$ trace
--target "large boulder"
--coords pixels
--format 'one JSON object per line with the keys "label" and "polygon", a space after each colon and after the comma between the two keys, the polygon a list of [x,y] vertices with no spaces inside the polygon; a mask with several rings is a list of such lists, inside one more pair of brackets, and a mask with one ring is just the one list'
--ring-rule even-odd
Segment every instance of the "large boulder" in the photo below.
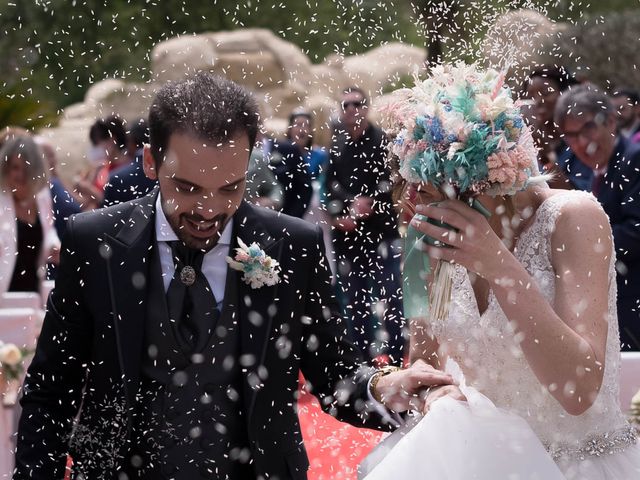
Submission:
{"label": "large boulder", "polygon": [[396,83],[403,77],[409,76],[423,68],[426,53],[424,49],[397,42],[393,42],[373,49],[363,54],[344,58],[344,72],[348,80],[366,91],[371,98],[382,93],[392,85]]}
{"label": "large boulder", "polygon": [[215,40],[211,34],[201,34],[199,35],[175,37],[157,44],[151,52],[151,61],[152,81],[159,83],[178,80],[187,74],[200,70],[209,70],[216,59]]}
{"label": "large boulder", "polygon": [[159,85],[151,83],[131,83],[110,79],[94,84],[87,92],[84,103],[89,110],[92,110],[97,118],[104,118],[116,114],[120,115],[124,120],[138,118],[145,115],[150,106]]}
{"label": "large boulder", "polygon": [[273,32],[265,29],[245,29],[174,38],[160,43],[151,52],[153,80],[160,83],[170,80],[176,80],[191,72],[202,70],[212,71],[256,90],[267,88],[286,88],[288,81],[309,78],[311,62],[298,47],[277,37]]}
{"label": "large boulder", "polygon": [[285,133],[289,114],[295,109],[304,108],[314,116],[315,141],[327,145],[330,139],[331,127],[339,115],[338,103],[342,90],[349,85],[356,85],[368,92],[372,99],[421,66],[424,58],[424,49],[398,43],[390,43],[363,54],[350,57],[331,55],[321,64],[314,66],[300,48],[265,29],[247,29],[176,37],[157,44],[151,52],[151,80],[143,85],[108,78],[91,86],[82,103],[65,108],[58,127],[44,131],[58,149],[62,158],[61,173],[68,177],[87,166],[86,153],[89,147],[88,130],[96,118],[103,118],[116,113],[126,121],[146,116],[153,97],[158,88],[167,81],[174,81],[201,70],[217,73],[246,86],[253,91],[260,104],[264,126],[270,134],[279,136]]}
{"label": "large boulder", "polygon": [[627,11],[619,11],[607,14],[605,18],[595,17],[575,25],[568,26],[559,39],[558,48],[563,64],[569,67],[581,79],[591,81],[602,88],[614,90],[620,87],[638,88],[640,84],[640,70],[637,65],[640,25],[640,10],[629,5]]}

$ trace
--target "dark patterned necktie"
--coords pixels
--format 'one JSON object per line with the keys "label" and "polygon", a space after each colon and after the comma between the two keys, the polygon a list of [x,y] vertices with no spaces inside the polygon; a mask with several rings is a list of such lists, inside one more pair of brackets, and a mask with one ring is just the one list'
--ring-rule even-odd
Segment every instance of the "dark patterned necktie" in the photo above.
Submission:
{"label": "dark patterned necktie", "polygon": [[177,340],[185,352],[190,353],[201,352],[206,345],[208,339],[216,324],[219,317],[217,302],[206,278],[201,270],[204,255],[204,251],[189,248],[180,241],[168,242],[171,247],[175,268],[174,274],[167,292],[167,301],[170,320],[175,327]]}

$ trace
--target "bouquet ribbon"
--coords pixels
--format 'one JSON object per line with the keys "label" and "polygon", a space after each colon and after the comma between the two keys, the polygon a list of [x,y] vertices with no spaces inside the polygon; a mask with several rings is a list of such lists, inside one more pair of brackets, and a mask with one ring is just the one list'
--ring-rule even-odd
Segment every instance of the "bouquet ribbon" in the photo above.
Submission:
{"label": "bouquet ribbon", "polygon": [[[404,314],[406,318],[423,317],[428,315],[429,309],[429,294],[427,282],[427,277],[431,272],[431,266],[428,254],[422,248],[423,243],[435,245],[436,239],[422,233],[409,224],[405,242],[403,275],[403,298]],[[454,229],[450,225],[417,213],[414,218],[422,222],[428,222],[444,228]],[[490,213],[477,199],[473,199],[469,201],[471,207],[483,214],[486,218],[490,218]]]}

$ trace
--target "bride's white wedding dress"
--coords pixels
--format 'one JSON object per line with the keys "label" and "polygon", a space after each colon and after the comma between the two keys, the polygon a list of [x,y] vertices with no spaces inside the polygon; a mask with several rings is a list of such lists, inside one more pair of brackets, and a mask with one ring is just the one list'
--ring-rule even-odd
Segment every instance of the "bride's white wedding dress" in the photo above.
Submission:
{"label": "bride's white wedding dress", "polygon": [[[613,251],[609,269],[608,333],[603,382],[594,404],[580,416],[570,416],[539,381],[530,368],[507,318],[491,292],[486,312],[480,315],[469,276],[464,268],[456,266],[449,321],[429,324],[441,348],[459,367],[466,383],[463,390],[469,399],[469,405],[446,398],[434,403],[429,413],[410,431],[410,425],[391,435],[363,464],[367,480],[394,478],[453,480],[472,478],[484,480],[504,478],[564,478],[574,480],[625,480],[640,479],[640,447],[637,443],[635,430],[626,420],[618,403],[620,356],[616,304],[616,275]],[[563,205],[585,195],[592,196],[583,192],[571,191],[551,196],[542,203],[529,227],[521,235],[514,253],[537,283],[545,298],[553,305],[555,287],[555,275],[551,262],[551,237]],[[552,459],[559,469],[554,471]]]}

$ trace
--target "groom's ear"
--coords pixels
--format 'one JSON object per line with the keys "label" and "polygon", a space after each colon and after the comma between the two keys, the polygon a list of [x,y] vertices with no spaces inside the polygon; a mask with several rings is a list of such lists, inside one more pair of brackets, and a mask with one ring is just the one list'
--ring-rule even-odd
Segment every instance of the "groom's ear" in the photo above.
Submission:
{"label": "groom's ear", "polygon": [[152,153],[149,145],[145,143],[143,151],[143,170],[145,174],[149,179],[154,180],[158,180],[158,174],[155,160]]}

